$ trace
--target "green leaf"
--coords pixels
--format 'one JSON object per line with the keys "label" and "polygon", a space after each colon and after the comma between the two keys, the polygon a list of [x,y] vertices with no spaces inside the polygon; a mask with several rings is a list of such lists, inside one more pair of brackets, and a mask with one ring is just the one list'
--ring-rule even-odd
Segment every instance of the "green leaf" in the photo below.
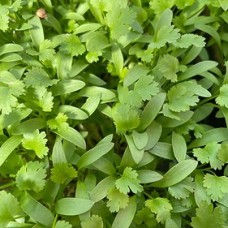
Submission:
{"label": "green leaf", "polygon": [[163,177],[162,175],[155,171],[149,170],[139,170],[138,173],[138,177],[140,181],[140,183],[145,184],[152,183],[162,179]]}
{"label": "green leaf", "polygon": [[188,48],[192,45],[198,48],[206,46],[205,45],[205,38],[201,36],[194,34],[186,34],[182,35],[174,44],[176,47],[184,48]]}
{"label": "green leaf", "polygon": [[108,135],[103,139],[93,148],[88,151],[81,156],[77,163],[78,170],[86,167],[87,166],[88,166],[106,154],[113,148],[114,144],[111,142],[110,142],[112,138],[112,135]]}
{"label": "green leaf", "polygon": [[123,67],[124,61],[122,53],[120,47],[116,44],[112,46],[112,59],[117,75],[121,78]]}
{"label": "green leaf", "polygon": [[79,198],[75,198],[69,197],[67,198],[63,198],[59,199],[56,203],[55,208],[56,213],[61,214],[59,215],[73,216],[82,214],[90,210],[94,204],[91,200]]}
{"label": "green leaf", "polygon": [[172,149],[172,145],[168,143],[161,142],[157,142],[154,146],[154,147],[149,150],[150,153],[159,157],[171,160],[174,160],[174,157]]}
{"label": "green leaf", "polygon": [[71,78],[76,76],[88,67],[89,63],[88,65],[85,60],[81,59],[78,60],[74,62],[71,69],[69,73],[69,77]]}
{"label": "green leaf", "polygon": [[58,113],[58,115],[54,118],[56,119],[51,119],[47,121],[47,124],[50,129],[54,130],[58,129],[56,130],[61,130],[61,129],[69,126],[67,122],[65,121],[67,121],[67,117],[66,115],[62,113]]}
{"label": "green leaf", "polygon": [[57,129],[59,130],[54,131],[55,133],[63,138],[77,146],[82,149],[84,149],[86,148],[86,144],[84,139],[80,133],[75,129],[70,127],[62,126],[61,126]]}
{"label": "green leaf", "polygon": [[147,200],[144,205],[150,209],[152,213],[156,214],[156,219],[158,222],[163,224],[166,220],[166,219],[170,218],[171,214],[171,211],[173,208],[168,199],[159,197],[156,198]]}
{"label": "green leaf", "polygon": [[60,113],[64,113],[69,119],[82,120],[86,119],[88,118],[88,114],[82,110],[76,107],[69,105],[60,105],[59,107],[59,111]]}
{"label": "green leaf", "polygon": [[99,29],[102,25],[98,23],[85,23],[83,24],[78,27],[77,27],[75,32],[76,34],[83,33],[91,31],[95,31]]}
{"label": "green leaf", "polygon": [[96,227],[99,228],[103,228],[103,222],[101,217],[97,215],[92,215],[90,218],[82,222],[81,225],[82,228],[92,228]]}
{"label": "green leaf", "polygon": [[148,134],[145,132],[140,133],[134,130],[132,133],[132,135],[134,143],[139,150],[144,149],[148,142]]}
{"label": "green leaf", "polygon": [[62,80],[57,83],[57,84],[52,87],[52,90],[53,96],[57,96],[67,94],[72,93],[81,89],[85,86],[85,83],[83,81],[77,80],[69,79],[67,80]]}
{"label": "green leaf", "polygon": [[22,59],[22,58],[19,54],[13,53],[8,53],[10,54],[6,54],[1,57],[0,58],[0,62],[4,62],[7,63],[21,61]]}
{"label": "green leaf", "polygon": [[64,163],[58,163],[54,165],[54,166],[51,170],[51,180],[56,183],[61,184],[62,184],[66,181],[73,178],[77,177],[77,172],[70,164]]}
{"label": "green leaf", "polygon": [[29,72],[25,73],[26,77],[24,79],[25,84],[28,88],[30,86],[35,88],[36,87],[48,87],[53,85],[54,83],[54,82],[44,70],[43,68],[34,67],[31,69],[27,71]]}
{"label": "green leaf", "polygon": [[103,157],[100,158],[92,164],[96,169],[101,171],[106,174],[111,175],[115,174],[116,171],[112,163],[112,162],[107,159]]}
{"label": "green leaf", "polygon": [[221,40],[220,35],[217,30],[217,28],[212,27],[214,26],[204,24],[202,23],[196,23],[194,24],[196,28],[197,29],[198,29],[210,35],[218,45],[220,48],[221,46]]}
{"label": "green leaf", "polygon": [[104,102],[109,102],[115,100],[116,96],[114,92],[110,90],[103,87],[93,86],[87,86],[87,87],[81,90],[78,95],[81,96],[87,97],[100,96],[100,99]]}
{"label": "green leaf", "polygon": [[0,155],[1,153],[0,160],[0,166],[2,165],[14,150],[20,145],[22,138],[22,136],[13,136],[9,138],[1,145],[0,150]]}
{"label": "green leaf", "polygon": [[0,48],[0,55],[2,55],[8,53],[13,53],[23,51],[24,49],[21,45],[12,43],[7,43],[9,44],[2,45]]}
{"label": "green leaf", "polygon": [[139,226],[139,225],[143,226],[147,225],[147,227],[154,227],[158,226],[158,224],[156,220],[155,216],[148,207],[144,207],[140,210],[138,210],[135,216],[134,220],[135,224]]}
{"label": "green leaf", "polygon": [[126,228],[130,227],[131,224],[133,219],[136,212],[136,206],[137,206],[135,197],[131,197],[129,201],[129,203],[127,207],[123,209],[120,210],[117,214],[112,224],[112,228],[117,228],[121,227],[122,228]]}
{"label": "green leaf", "polygon": [[217,227],[220,228],[224,227],[225,221],[224,222],[224,217],[221,209],[218,207],[213,208],[213,206],[212,204],[202,203],[196,210],[196,217],[192,217],[192,222],[191,224],[193,228],[200,228],[204,227],[211,228]]}
{"label": "green leaf", "polygon": [[217,127],[219,128],[214,128],[207,131],[203,133],[202,137],[198,139],[193,140],[193,141],[189,146],[188,148],[191,149],[197,147],[204,146],[211,142],[220,142],[224,141],[228,139],[228,132],[227,128],[221,128]]}
{"label": "green leaf", "polygon": [[82,44],[80,40],[76,35],[72,34],[69,34],[65,36],[65,40],[64,41],[60,46],[60,51],[66,55],[74,56],[78,56],[83,54],[85,51],[86,50],[84,45]]}
{"label": "green leaf", "polygon": [[26,214],[33,220],[47,227],[51,227],[53,223],[54,219],[54,217],[50,210],[42,204],[32,197],[29,193],[25,192],[20,201],[21,207]]}
{"label": "green leaf", "polygon": [[100,51],[105,48],[109,45],[108,42],[108,40],[106,36],[100,32],[94,32],[87,41],[86,44],[87,50],[90,52],[95,52]]}
{"label": "green leaf", "polygon": [[168,190],[170,194],[170,195],[177,199],[186,199],[190,194],[194,192],[194,186],[193,179],[194,178],[188,177],[187,178],[183,180],[175,185],[169,187]]}
{"label": "green leaf", "polygon": [[152,97],[152,98],[147,104],[143,110],[141,116],[140,120],[140,124],[138,128],[139,131],[143,131],[144,130],[151,124],[158,114],[164,103],[166,96],[166,94],[164,93],[160,93]]}
{"label": "green leaf", "polygon": [[45,132],[41,132],[41,134],[38,129],[33,132],[29,133],[26,133],[22,136],[24,137],[22,140],[22,145],[25,149],[29,150],[33,150],[39,158],[42,158],[47,155],[47,154],[49,150],[47,146],[46,145],[47,141],[46,137],[46,133]]}
{"label": "green leaf", "polygon": [[218,159],[224,163],[227,163],[228,161],[228,153],[227,155],[228,144],[226,143],[222,143],[220,149],[218,151],[217,155]]}
{"label": "green leaf", "polygon": [[108,199],[107,206],[109,208],[110,212],[117,212],[121,209],[122,209],[126,208],[129,202],[129,196],[121,192],[117,189],[116,188],[112,188],[108,193],[107,198]]}
{"label": "green leaf", "polygon": [[55,228],[72,228],[72,225],[70,223],[63,220],[61,220],[57,221],[57,223],[55,224]]}
{"label": "green leaf", "polygon": [[45,40],[40,44],[39,51],[39,60],[43,62],[48,61],[50,61],[50,59],[53,59],[55,54],[55,50],[53,49],[51,41],[46,39],[47,40]]}
{"label": "green leaf", "polygon": [[82,106],[81,109],[87,112],[89,114],[87,115],[92,115],[96,110],[98,106],[99,105],[101,100],[101,96],[99,95],[93,95],[95,96],[88,97],[86,101]]}
{"label": "green leaf", "polygon": [[207,194],[206,189],[203,185],[203,181],[204,177],[203,173],[198,172],[195,177],[195,186],[194,195],[195,201],[198,207],[202,204],[200,203],[207,202],[205,203],[210,204],[211,200],[210,196]]}
{"label": "green leaf", "polygon": [[211,198],[213,201],[217,201],[223,197],[228,191],[228,177],[224,176],[216,176],[208,173],[204,176],[203,185],[206,189],[207,193]]}
{"label": "green leaf", "polygon": [[117,180],[116,179],[115,185],[118,190],[122,193],[126,194],[132,191],[133,193],[142,192],[143,188],[139,183],[140,182],[138,178],[138,173],[130,167],[126,167],[121,177]]}
{"label": "green leaf", "polygon": [[167,96],[169,101],[168,105],[170,110],[176,112],[187,111],[189,110],[191,106],[195,106],[199,100],[199,96],[206,97],[210,97],[211,95],[209,91],[204,88],[195,81],[186,81],[173,86],[168,92]]}
{"label": "green leaf", "polygon": [[177,58],[171,55],[167,54],[165,55],[159,59],[158,64],[157,66],[159,70],[162,74],[162,76],[171,81],[172,82],[177,82],[177,73],[179,70],[179,63]]}
{"label": "green leaf", "polygon": [[7,191],[0,191],[0,202],[1,200],[0,209],[0,226],[5,227],[12,221],[16,221],[15,220],[23,215],[22,211],[19,205],[19,203],[15,196],[14,196],[10,193],[5,192]]}
{"label": "green leaf", "polygon": [[40,163],[37,161],[34,162],[30,161],[20,168],[16,175],[16,183],[17,187],[21,190],[31,190],[36,192],[40,192],[44,188],[46,175],[46,171],[44,168],[42,163]]}
{"label": "green leaf", "polygon": [[197,166],[198,163],[194,160],[192,160],[188,159],[180,162],[174,166],[165,173],[162,179],[154,183],[153,184],[154,187],[158,187],[162,188],[169,187],[178,183],[185,179],[188,176],[194,171]]}
{"label": "green leaf", "polygon": [[158,31],[152,43],[150,43],[148,47],[152,49],[156,48],[158,49],[163,47],[168,43],[175,43],[178,38],[179,40],[180,36],[179,29],[174,28],[174,26],[173,25],[167,26],[169,25],[163,25]]}
{"label": "green leaf", "polygon": [[41,19],[36,16],[33,17],[33,18],[29,20],[29,24],[32,25],[32,29],[29,30],[32,41],[35,47],[38,49],[40,45],[44,40],[44,33],[41,21],[39,20]]}
{"label": "green leaf", "polygon": [[172,133],[172,146],[174,155],[178,162],[185,160],[187,151],[187,148],[185,140],[183,136],[179,134],[174,131]]}
{"label": "green leaf", "polygon": [[202,164],[209,163],[210,163],[211,168],[216,169],[221,169],[224,164],[220,159],[219,161],[218,154],[219,150],[221,149],[221,145],[215,142],[210,142],[203,148],[199,148],[193,149],[193,153],[196,158],[197,156],[197,160],[201,162]]}
{"label": "green leaf", "polygon": [[138,77],[145,76],[146,76],[149,71],[149,70],[146,66],[142,65],[135,65],[134,67],[129,70],[124,78],[123,84],[125,87],[128,86],[132,85],[135,82],[140,78]]}
{"label": "green leaf", "polygon": [[125,135],[126,140],[130,151],[133,159],[137,165],[142,159],[144,154],[144,150],[142,149],[138,149],[135,144],[134,141],[133,136],[131,135]]}
{"label": "green leaf", "polygon": [[90,195],[92,196],[90,197],[93,202],[97,202],[101,200],[107,196],[110,190],[114,188],[114,185],[116,180],[113,176],[109,176],[100,181],[92,191]]}
{"label": "green leaf", "polygon": [[208,60],[209,61],[203,61],[195,64],[190,67],[184,72],[179,76],[179,81],[182,81],[193,77],[197,75],[199,75],[204,72],[206,72],[211,69],[215,68],[218,64],[217,62]]}
{"label": "green leaf", "polygon": [[228,97],[227,99],[228,91],[228,84],[225,84],[221,86],[219,92],[219,94],[216,99],[215,98],[217,104],[224,107],[228,108]]}
{"label": "green leaf", "polygon": [[159,91],[158,84],[154,79],[154,77],[150,75],[146,76],[141,76],[137,82],[135,84],[134,89],[141,97],[143,101],[150,100],[151,98],[152,97],[158,94]]}
{"label": "green leaf", "polygon": [[9,27],[9,24],[8,26],[10,18],[8,14],[9,14],[9,11],[7,6],[1,5],[0,10],[0,31],[1,29],[4,33]]}
{"label": "green leaf", "polygon": [[65,153],[61,139],[58,137],[57,137],[53,147],[52,156],[52,161],[53,165],[64,163],[68,164],[67,163],[67,160],[65,154]]}
{"label": "green leaf", "polygon": [[111,38],[115,40],[120,38],[120,37],[124,35],[129,31],[129,27],[132,25],[135,20],[136,15],[132,8],[131,9],[127,7],[121,6],[123,7],[118,6],[118,4],[112,4],[112,7],[107,14],[106,18],[106,22],[109,28],[110,28]]}
{"label": "green leaf", "polygon": [[227,1],[223,0],[219,0],[219,3],[221,7],[224,11],[227,11],[228,9],[228,5]]}
{"label": "green leaf", "polygon": [[37,107],[43,111],[46,112],[51,112],[52,109],[54,104],[53,99],[54,99],[51,92],[48,92],[46,88],[44,87],[37,87],[31,91],[32,94],[28,94],[27,97],[28,106],[32,106],[32,108]]}
{"label": "green leaf", "polygon": [[117,133],[124,133],[128,130],[134,129],[138,127],[140,122],[138,109],[134,108],[131,108],[129,105],[117,103],[113,108],[112,113],[112,114],[116,128]]}
{"label": "green leaf", "polygon": [[0,75],[0,96],[5,98],[0,100],[0,109],[3,115],[4,114],[9,114],[12,110],[14,108],[18,105],[18,97],[22,95],[24,92],[24,86],[23,82],[16,79],[11,73],[6,71],[2,71]]}
{"label": "green leaf", "polygon": [[156,121],[153,121],[148,127],[146,131],[147,135],[148,135],[148,139],[149,139],[145,148],[145,150],[148,150],[153,148],[159,140],[161,136],[162,132],[162,128],[161,124]]}
{"label": "green leaf", "polygon": [[21,122],[23,123],[17,124],[14,128],[13,126],[12,133],[15,135],[19,135],[23,134],[30,133],[34,132],[36,130],[41,129],[45,127],[45,120],[42,118],[33,118],[28,120]]}

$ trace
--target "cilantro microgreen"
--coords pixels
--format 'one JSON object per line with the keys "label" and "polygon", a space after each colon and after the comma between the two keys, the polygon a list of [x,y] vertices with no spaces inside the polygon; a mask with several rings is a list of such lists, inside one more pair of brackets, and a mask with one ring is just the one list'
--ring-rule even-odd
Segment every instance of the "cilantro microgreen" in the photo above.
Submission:
{"label": "cilantro microgreen", "polygon": [[81,1],[73,0],[66,1],[47,0],[2,0],[0,6],[0,207],[0,227],[44,227],[63,228],[80,227],[84,228],[105,227],[120,228],[137,227],[141,228],[158,227],[174,228],[183,227],[227,227],[228,165],[228,36],[226,30],[228,23],[228,4],[226,0],[88,0]]}

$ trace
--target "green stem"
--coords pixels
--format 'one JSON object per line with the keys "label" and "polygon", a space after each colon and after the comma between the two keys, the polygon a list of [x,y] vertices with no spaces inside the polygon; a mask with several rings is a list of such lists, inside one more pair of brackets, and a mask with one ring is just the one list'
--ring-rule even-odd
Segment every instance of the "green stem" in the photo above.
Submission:
{"label": "green stem", "polygon": [[15,182],[9,182],[11,183],[7,183],[0,186],[0,190],[10,187],[16,184]]}

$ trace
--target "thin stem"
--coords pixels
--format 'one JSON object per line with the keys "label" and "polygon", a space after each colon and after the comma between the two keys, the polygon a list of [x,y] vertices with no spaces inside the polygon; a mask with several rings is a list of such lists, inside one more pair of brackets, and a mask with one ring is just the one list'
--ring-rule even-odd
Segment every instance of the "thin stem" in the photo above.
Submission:
{"label": "thin stem", "polygon": [[15,182],[9,182],[11,183],[7,183],[0,186],[0,190],[10,187],[16,184]]}

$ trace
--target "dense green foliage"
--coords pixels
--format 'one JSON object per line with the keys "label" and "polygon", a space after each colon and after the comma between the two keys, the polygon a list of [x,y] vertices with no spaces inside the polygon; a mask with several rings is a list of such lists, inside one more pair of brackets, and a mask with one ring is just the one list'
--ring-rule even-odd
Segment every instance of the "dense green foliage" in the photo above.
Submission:
{"label": "dense green foliage", "polygon": [[228,1],[224,0],[13,0],[1,0],[0,7],[0,184],[0,227],[69,228],[73,227],[92,228],[138,228],[155,227],[176,228],[183,227],[204,228],[224,228],[228,226],[228,70]]}

